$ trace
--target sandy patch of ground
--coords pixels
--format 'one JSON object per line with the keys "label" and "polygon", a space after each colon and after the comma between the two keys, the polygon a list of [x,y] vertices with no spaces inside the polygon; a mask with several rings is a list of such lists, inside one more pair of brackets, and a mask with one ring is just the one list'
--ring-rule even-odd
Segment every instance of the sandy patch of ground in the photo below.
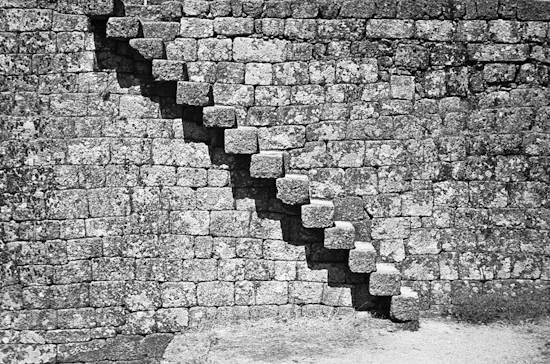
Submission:
{"label": "sandy patch of ground", "polygon": [[165,351],[162,364],[305,364],[351,364],[390,363],[394,364],[487,363],[511,364],[528,363],[550,363],[550,319],[538,324],[473,326],[446,320],[423,319],[419,330],[415,332],[401,331],[397,325],[385,320],[372,319],[368,314],[359,314],[351,318],[316,319],[306,318],[282,322],[266,320],[193,330],[175,337]]}

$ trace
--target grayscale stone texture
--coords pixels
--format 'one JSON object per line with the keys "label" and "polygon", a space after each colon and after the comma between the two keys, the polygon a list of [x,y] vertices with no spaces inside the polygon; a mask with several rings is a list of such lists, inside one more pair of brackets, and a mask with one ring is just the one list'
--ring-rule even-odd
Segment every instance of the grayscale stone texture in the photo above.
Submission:
{"label": "grayscale stone texture", "polygon": [[[374,307],[377,299],[369,294],[369,275],[350,272],[347,250],[323,248],[324,231],[302,226],[332,228],[333,221],[351,221],[357,241],[373,245],[377,262],[397,267],[398,275],[373,273],[377,283],[370,291],[394,295],[391,315],[401,320],[416,319],[419,313],[444,314],[463,296],[491,292],[520,295],[532,291],[548,296],[550,281],[550,2],[525,0],[148,0],[5,0],[0,2],[0,353],[1,363],[157,362],[173,334],[209,321],[231,322],[251,318],[351,314],[356,307]],[[273,150],[283,154],[283,175],[307,175],[307,180],[292,181],[262,168],[274,168],[270,163],[257,163],[254,176],[250,177],[250,155]],[[373,251],[353,253],[355,270],[371,271]],[[301,208],[312,199],[331,202],[330,213],[318,216],[314,207]]]}

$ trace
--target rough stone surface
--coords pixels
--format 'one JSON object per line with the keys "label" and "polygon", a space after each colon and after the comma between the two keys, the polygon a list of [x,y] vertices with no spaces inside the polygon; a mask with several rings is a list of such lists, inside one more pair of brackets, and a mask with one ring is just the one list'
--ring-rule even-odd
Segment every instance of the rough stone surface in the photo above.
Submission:
{"label": "rough stone surface", "polygon": [[354,242],[355,249],[350,250],[349,257],[349,267],[352,272],[357,273],[370,273],[376,271],[376,252],[374,248],[371,243],[365,242]]}
{"label": "rough stone surface", "polygon": [[284,174],[283,159],[283,152],[264,151],[257,154],[252,155],[250,167],[250,173],[251,177],[256,178],[276,178],[280,177]]}
{"label": "rough stone surface", "polygon": [[419,316],[419,298],[418,294],[411,289],[407,287],[402,287],[399,295],[392,297],[392,300],[390,308],[390,314],[393,319],[400,321],[407,321],[418,320]]}
{"label": "rough stone surface", "polygon": [[355,229],[353,225],[349,222],[335,221],[334,226],[329,228],[325,229],[324,247],[328,249],[353,249],[355,245],[354,246],[355,234]]}
{"label": "rough stone surface", "polygon": [[[550,275],[548,233],[550,228],[549,41],[550,2],[546,1],[225,1],[91,1],[0,1],[0,233],[3,242],[0,275],[0,321],[7,362],[152,362],[140,348],[161,347],[170,334],[206,321],[298,315],[329,315],[339,308],[351,309],[364,282],[377,294],[394,294],[393,317],[413,318],[415,299],[401,292],[394,273],[348,274],[371,270],[373,260],[394,265],[418,296],[418,309],[430,313],[448,313],[459,298],[481,291],[520,295],[526,292],[546,293]],[[353,224],[356,239],[375,248],[351,248],[346,268],[347,252],[319,247],[325,228],[331,233],[335,219]],[[250,161],[261,149],[283,152],[283,172],[277,180],[251,177]],[[310,196],[330,203],[308,205]]]}
{"label": "rough stone surface", "polygon": [[277,198],[287,204],[292,205],[297,205],[306,204],[309,200],[309,181],[308,176],[287,174],[283,177],[276,180],[277,194]]}
{"label": "rough stone surface", "polygon": [[376,271],[370,274],[369,289],[369,294],[376,296],[395,296],[400,294],[401,286],[401,275],[394,265],[386,263],[376,263]]}

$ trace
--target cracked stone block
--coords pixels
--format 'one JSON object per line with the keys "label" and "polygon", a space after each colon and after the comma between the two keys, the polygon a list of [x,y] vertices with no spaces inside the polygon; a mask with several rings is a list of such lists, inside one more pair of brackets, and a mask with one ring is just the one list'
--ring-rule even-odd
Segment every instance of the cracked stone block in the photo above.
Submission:
{"label": "cracked stone block", "polygon": [[263,151],[258,154],[254,154],[251,159],[250,169],[250,173],[251,177],[256,178],[276,178],[284,176],[283,161],[283,152],[267,151]]}
{"label": "cracked stone block", "polygon": [[212,106],[203,108],[203,123],[205,127],[231,128],[235,126],[236,121],[235,108],[226,106]]}
{"label": "cracked stone block", "polygon": [[140,56],[147,60],[158,59],[164,58],[164,53],[165,53],[163,40],[159,38],[140,38],[138,39],[131,39],[129,43],[132,48],[135,49]]}
{"label": "cracked stone block", "polygon": [[418,293],[414,291],[408,287],[402,287],[400,295],[392,297],[390,309],[390,315],[393,319],[401,321],[407,321],[418,320],[419,316],[419,298]]}
{"label": "cracked stone block", "polygon": [[155,80],[160,81],[179,81],[184,80],[186,75],[185,70],[185,64],[183,61],[167,60],[163,60],[155,59],[152,63],[152,74]]}
{"label": "cracked stone block", "polygon": [[304,204],[309,202],[309,178],[304,175],[287,175],[284,177],[276,179],[277,194],[277,198],[283,202],[287,204],[292,205]]}
{"label": "cracked stone block", "polygon": [[107,23],[106,34],[108,38],[121,39],[127,39],[136,38],[139,36],[140,24],[138,18],[128,17],[114,17],[109,19]]}
{"label": "cracked stone block", "polygon": [[355,273],[370,273],[376,271],[376,258],[377,254],[372,244],[367,242],[355,242],[355,249],[351,250],[349,254],[349,260],[348,264],[351,271]]}
{"label": "cracked stone block", "polygon": [[224,143],[225,152],[229,154],[253,154],[257,153],[258,149],[257,133],[257,129],[253,127],[240,127],[236,129],[226,129],[224,133],[225,138]]}
{"label": "cracked stone block", "polygon": [[301,217],[303,226],[307,228],[325,228],[333,226],[334,208],[334,204],[330,201],[316,200],[312,200],[310,204],[301,206]]}
{"label": "cracked stone block", "polygon": [[194,82],[180,81],[177,85],[177,103],[182,104],[196,106],[205,106],[210,103],[211,95],[211,85],[207,83]]}
{"label": "cracked stone block", "polygon": [[372,296],[396,296],[400,294],[401,284],[401,275],[395,266],[387,263],[380,263],[376,264],[376,271],[370,274],[369,292]]}
{"label": "cracked stone block", "polygon": [[329,228],[325,229],[324,247],[328,249],[352,249],[356,246],[354,245],[355,233],[355,229],[353,225],[349,222],[345,221],[337,221],[333,224],[336,226]]}

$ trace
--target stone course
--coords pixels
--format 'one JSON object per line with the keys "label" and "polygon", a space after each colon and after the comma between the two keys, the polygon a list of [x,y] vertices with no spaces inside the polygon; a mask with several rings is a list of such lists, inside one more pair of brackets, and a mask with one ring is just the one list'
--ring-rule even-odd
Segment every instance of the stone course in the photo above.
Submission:
{"label": "stone course", "polygon": [[174,333],[210,320],[230,321],[251,318],[329,315],[376,303],[380,296],[392,296],[388,314],[398,321],[416,320],[420,312],[446,314],[461,296],[490,292],[519,295],[533,291],[546,294],[550,286],[550,199],[549,74],[550,2],[523,0],[382,1],[346,0],[253,0],[178,1],[96,0],[92,1],[5,1],[0,3],[0,247],[0,354],[1,362],[157,362]]}

